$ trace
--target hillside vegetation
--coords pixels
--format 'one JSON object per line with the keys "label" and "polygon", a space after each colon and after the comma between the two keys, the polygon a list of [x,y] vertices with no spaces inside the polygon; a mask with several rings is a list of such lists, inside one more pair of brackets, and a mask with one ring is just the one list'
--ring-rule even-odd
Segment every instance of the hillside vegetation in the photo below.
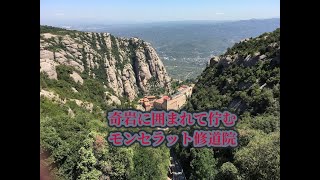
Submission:
{"label": "hillside vegetation", "polygon": [[213,57],[208,65],[199,78],[193,90],[192,96],[185,108],[188,111],[200,111],[216,109],[223,110],[229,110],[239,115],[239,122],[235,128],[239,133],[239,146],[235,149],[198,149],[190,146],[186,149],[176,146],[175,150],[183,165],[186,173],[189,179],[228,179],[233,180],[237,179],[260,180],[280,179],[280,109],[279,105],[280,99],[280,28],[270,33],[265,33],[256,38],[251,38],[235,44],[232,48],[228,49],[226,53],[218,57]]}

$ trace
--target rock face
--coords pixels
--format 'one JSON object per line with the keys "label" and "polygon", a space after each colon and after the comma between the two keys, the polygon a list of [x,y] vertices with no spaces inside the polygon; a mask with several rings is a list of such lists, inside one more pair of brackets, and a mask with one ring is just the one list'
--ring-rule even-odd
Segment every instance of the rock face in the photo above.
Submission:
{"label": "rock face", "polygon": [[118,97],[113,95],[109,92],[105,92],[107,98],[106,99],[106,103],[109,105],[121,105],[121,102]]}
{"label": "rock face", "polygon": [[[209,60],[208,65],[208,66],[212,66],[217,65],[215,64],[221,65],[225,68],[234,63],[238,65],[242,64],[245,67],[249,67],[254,66],[257,62],[261,61],[270,60],[276,61],[278,63],[280,62],[280,58],[277,57],[280,55],[280,43],[278,42],[270,42],[264,49],[265,53],[273,51],[275,51],[275,54],[263,54],[257,50],[256,52],[246,53],[235,52],[231,54],[227,53],[223,55],[217,56],[215,56]],[[240,46],[241,44],[253,41],[257,42],[265,40],[268,38],[268,33],[260,38],[255,38],[251,40],[247,39],[245,39],[241,41],[237,44],[236,45]]]}
{"label": "rock face", "polygon": [[207,65],[210,66],[212,66],[218,63],[220,59],[219,56],[213,56],[209,61]]}
{"label": "rock face", "polygon": [[70,76],[75,82],[80,82],[78,83],[83,84],[83,80],[81,76],[77,73],[73,71],[72,75],[71,73]]}
{"label": "rock face", "polygon": [[53,92],[42,89],[41,89],[40,93],[40,97],[42,96],[49,99],[53,101],[61,104],[65,104],[66,103],[66,99],[61,99],[58,94],[57,94]]}
{"label": "rock face", "polygon": [[156,84],[156,88],[163,88],[168,91],[171,91],[170,79],[162,62],[153,47],[148,43],[136,38],[117,38],[108,33],[98,33],[71,31],[66,31],[67,33],[63,35],[59,34],[52,34],[48,33],[40,34],[40,72],[45,72],[50,79],[58,79],[56,67],[60,65],[71,67],[73,71],[70,75],[75,82],[84,83],[84,74],[91,76],[93,78],[103,81],[106,86],[113,90],[115,96],[120,97],[127,97],[130,101],[137,97],[139,93],[148,94],[153,86],[150,85],[150,81]]}
{"label": "rock face", "polygon": [[[49,78],[52,79],[57,79],[56,66],[57,65],[59,64],[54,61],[54,53],[50,51],[46,50],[40,50],[40,72],[46,72]],[[41,48],[41,43],[40,46]]]}

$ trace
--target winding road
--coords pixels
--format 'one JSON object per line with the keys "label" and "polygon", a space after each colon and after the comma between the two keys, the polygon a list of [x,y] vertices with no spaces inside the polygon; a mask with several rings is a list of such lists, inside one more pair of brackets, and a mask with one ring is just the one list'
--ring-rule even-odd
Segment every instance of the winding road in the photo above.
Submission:
{"label": "winding road", "polygon": [[170,156],[171,165],[172,175],[173,173],[172,177],[172,180],[186,180],[186,178],[182,168],[179,161],[174,153],[172,149],[170,149],[170,154],[171,158]]}

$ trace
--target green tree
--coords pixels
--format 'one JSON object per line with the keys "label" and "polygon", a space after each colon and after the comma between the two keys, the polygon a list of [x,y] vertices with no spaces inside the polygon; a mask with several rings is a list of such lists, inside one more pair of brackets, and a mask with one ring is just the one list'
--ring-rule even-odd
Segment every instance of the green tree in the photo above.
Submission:
{"label": "green tree", "polygon": [[98,179],[102,175],[101,171],[97,170],[96,167],[97,160],[94,155],[93,149],[93,145],[94,139],[90,137],[88,137],[88,138],[84,140],[84,146],[80,148],[78,152],[80,156],[79,161],[77,164],[77,168],[79,175],[78,179],[82,180],[89,179],[93,179],[91,180]]}
{"label": "green tree", "polygon": [[247,146],[242,148],[236,152],[235,157],[235,163],[239,168],[241,175],[244,179],[270,180],[271,179],[280,179],[280,139],[279,132],[275,132],[277,133],[273,133],[266,135],[260,135],[256,136],[251,140]]}
{"label": "green tree", "polygon": [[111,179],[130,179],[130,177],[134,171],[134,163],[133,159],[134,153],[132,149],[130,148],[126,148],[114,147],[110,146],[109,152],[106,158],[111,168],[110,167],[109,174]]}
{"label": "green tree", "polygon": [[227,162],[223,164],[220,169],[219,172],[216,177],[217,180],[238,180],[240,179],[238,170],[231,162]]}
{"label": "green tree", "polygon": [[169,163],[169,152],[167,148],[168,147],[149,148],[151,147],[136,147],[135,149],[134,160],[135,168],[133,173],[130,179],[140,180],[144,180],[155,179],[163,180],[167,179],[167,175]]}
{"label": "green tree", "polygon": [[198,179],[203,180],[207,179],[212,180],[216,175],[217,174],[216,161],[214,157],[214,153],[213,153],[212,149],[206,149],[208,148],[202,149],[191,148],[191,154],[192,160],[190,163],[192,170],[191,174],[190,179]]}

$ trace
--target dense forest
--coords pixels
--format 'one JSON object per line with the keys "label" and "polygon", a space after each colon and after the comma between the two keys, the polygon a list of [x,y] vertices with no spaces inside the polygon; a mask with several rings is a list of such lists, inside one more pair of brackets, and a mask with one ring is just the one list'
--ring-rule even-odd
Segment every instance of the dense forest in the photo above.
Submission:
{"label": "dense forest", "polygon": [[[175,147],[175,151],[183,166],[184,171],[189,179],[221,179],[225,180],[248,179],[252,180],[263,179],[267,180],[276,179],[280,179],[280,109],[279,105],[280,99],[280,28],[271,33],[265,33],[255,38],[251,38],[235,44],[232,48],[228,49],[225,54],[220,56],[220,61],[215,63],[213,58],[210,66],[209,64],[199,78],[193,90],[192,96],[185,108],[188,111],[200,111],[216,109],[228,110],[239,115],[239,121],[235,128],[239,133],[239,146],[234,149],[224,149],[194,148],[190,146],[187,148],[182,148],[180,144]],[[226,57],[230,57],[228,63],[221,63]],[[254,63],[246,66],[246,61],[253,61]],[[191,131],[200,127],[192,127]]]}

